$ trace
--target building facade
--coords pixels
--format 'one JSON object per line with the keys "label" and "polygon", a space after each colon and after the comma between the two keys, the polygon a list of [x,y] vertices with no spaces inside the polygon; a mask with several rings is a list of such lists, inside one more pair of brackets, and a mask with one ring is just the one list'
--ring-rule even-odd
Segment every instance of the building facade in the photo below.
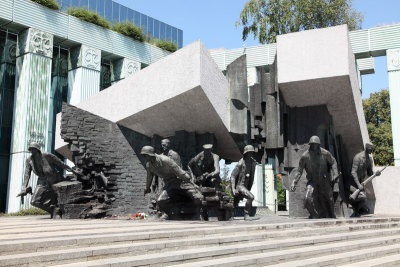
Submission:
{"label": "building facade", "polygon": [[183,43],[183,31],[177,28],[127,7],[111,0],[56,0],[59,2],[61,10],[65,11],[72,7],[81,7],[97,13],[110,22],[115,23],[129,21],[138,26],[143,28],[144,32],[154,38],[167,41],[171,41],[177,44],[180,49]]}
{"label": "building facade", "polygon": [[[27,146],[32,141],[39,142],[43,151],[54,152],[55,119],[61,108],[62,102],[76,104],[160,59],[166,56],[169,52],[146,43],[139,42],[115,32],[72,17],[61,11],[55,11],[28,0],[6,0],[0,2],[0,205],[0,212],[13,212],[23,207],[16,195],[21,190],[25,165],[25,160],[28,155]],[[146,32],[156,38],[177,42],[182,47],[182,31],[159,21],[111,1],[95,0],[97,1],[59,1],[63,11],[70,6],[86,7],[99,13],[114,22],[140,18],[138,25],[144,28]],[[31,179],[31,185],[37,184],[34,175]],[[29,204],[29,199],[25,203],[26,208]]]}

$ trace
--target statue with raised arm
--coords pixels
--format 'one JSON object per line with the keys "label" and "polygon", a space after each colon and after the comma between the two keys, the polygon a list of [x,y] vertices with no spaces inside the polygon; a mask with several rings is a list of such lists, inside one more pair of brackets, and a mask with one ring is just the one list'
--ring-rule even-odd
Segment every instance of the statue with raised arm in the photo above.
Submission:
{"label": "statue with raised arm", "polygon": [[221,188],[221,183],[219,161],[220,159],[218,155],[212,152],[213,144],[204,144],[203,147],[203,151],[198,154],[193,158],[189,161],[188,166],[195,183],[200,186],[207,187]]}
{"label": "statue with raised arm", "polygon": [[304,152],[300,159],[297,174],[291,185],[291,192],[295,191],[296,186],[302,175],[304,170],[306,171],[307,185],[305,200],[305,207],[310,214],[310,218],[335,218],[332,184],[337,178],[339,174],[338,173],[337,164],[335,159],[330,152],[320,147],[320,140],[318,136],[312,136],[309,141],[309,147],[308,151]]}
{"label": "statue with raised arm", "polygon": [[38,176],[37,184],[33,193],[31,200],[31,205],[44,210],[51,214],[51,218],[55,218],[57,215],[61,215],[60,211],[57,204],[57,196],[53,189],[53,185],[63,180],[64,180],[63,174],[58,171],[57,167],[76,173],[76,171],[66,164],[53,154],[41,151],[39,144],[33,142],[29,144],[28,151],[32,154],[26,159],[25,168],[25,172],[22,192],[18,195],[24,196],[28,192],[33,190],[28,186],[30,178],[32,172]]}
{"label": "statue with raised arm", "polygon": [[252,203],[254,199],[254,195],[250,191],[252,187],[254,180],[255,169],[257,162],[253,159],[254,151],[254,147],[251,145],[244,146],[243,157],[238,163],[232,172],[231,177],[231,184],[232,190],[234,197],[234,206],[237,207],[240,200],[244,198],[246,199],[246,202],[244,212],[244,219],[249,221],[249,214],[252,207]]}
{"label": "statue with raised arm", "polygon": [[379,170],[375,173],[373,171],[373,159],[371,155],[375,146],[371,143],[365,143],[365,150],[355,155],[353,159],[352,166],[351,175],[354,183],[350,186],[350,190],[351,194],[355,192],[359,188],[359,193],[355,199],[350,198],[353,208],[354,212],[353,216],[358,216],[369,213],[369,210],[366,204],[367,197],[364,189],[363,182],[369,177],[373,175],[380,176],[381,172]]}
{"label": "statue with raised arm", "polygon": [[160,177],[164,183],[164,187],[157,200],[157,204],[161,212],[163,212],[167,215],[169,219],[179,218],[183,214],[190,214],[192,219],[198,219],[200,218],[203,196],[198,186],[193,183],[190,179],[190,175],[177,165],[174,160],[164,155],[158,155],[154,153],[154,148],[150,146],[144,146],[141,150],[141,154],[146,160],[147,179],[144,194],[150,193],[152,181],[154,176]]}

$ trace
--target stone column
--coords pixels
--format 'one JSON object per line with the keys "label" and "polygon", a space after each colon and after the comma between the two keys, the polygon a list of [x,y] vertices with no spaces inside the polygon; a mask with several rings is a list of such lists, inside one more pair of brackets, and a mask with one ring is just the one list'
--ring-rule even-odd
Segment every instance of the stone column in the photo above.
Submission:
{"label": "stone column", "polygon": [[[51,86],[51,69],[53,49],[53,35],[31,28],[29,28],[20,34],[19,39],[16,67],[17,71],[15,85],[14,116],[12,134],[9,179],[7,211],[12,212],[18,211],[21,208],[20,199],[16,197],[22,187],[23,177],[25,166],[25,161],[29,154],[26,148],[30,142],[35,141],[41,145],[42,150],[46,150],[48,127],[48,120]],[[30,185],[34,187],[36,186],[37,179],[32,175]],[[29,198],[25,203],[26,208],[29,204]]]}
{"label": "stone column", "polygon": [[8,179],[10,158],[11,135],[13,116],[14,94],[15,87],[16,59],[16,41],[9,39],[5,33],[6,37],[3,42],[0,43],[0,47],[2,47],[0,59],[0,145],[0,212],[4,212],[6,208],[7,198]]}
{"label": "stone column", "polygon": [[123,79],[124,79],[130,75],[139,71],[140,71],[141,67],[141,66],[140,62],[139,62],[125,58],[124,58],[116,60],[112,64],[112,72],[111,76],[112,82],[113,84]]}
{"label": "stone column", "polygon": [[68,84],[68,103],[75,105],[88,98],[94,95],[100,91],[100,79],[101,57],[101,52],[100,50],[83,45],[82,45],[70,50],[69,61]]}
{"label": "stone column", "polygon": [[388,74],[389,88],[390,98],[391,114],[392,134],[393,140],[394,160],[395,166],[400,166],[400,48],[394,49],[387,50],[387,64]]}

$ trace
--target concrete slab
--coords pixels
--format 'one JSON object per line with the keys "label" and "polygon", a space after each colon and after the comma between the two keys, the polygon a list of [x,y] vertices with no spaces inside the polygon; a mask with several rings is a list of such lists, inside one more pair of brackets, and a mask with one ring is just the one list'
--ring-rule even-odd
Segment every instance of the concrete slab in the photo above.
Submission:
{"label": "concrete slab", "polygon": [[[372,181],[375,194],[375,202],[374,213],[380,215],[388,214],[393,215],[400,214],[400,196],[399,192],[400,186],[400,166],[388,166],[385,170],[380,176],[376,178]],[[376,167],[375,170],[381,169],[383,167]]]}
{"label": "concrete slab", "polygon": [[[229,97],[229,87],[226,79],[217,66],[204,46],[199,42],[195,42],[160,60],[137,73],[136,73],[78,104],[77,107],[145,135],[151,137],[155,134],[162,136],[172,136],[176,131],[183,130],[201,133],[209,132],[215,134],[217,141],[215,150],[221,157],[237,161],[242,156],[230,134]],[[62,140],[56,140],[56,149],[61,152],[63,144]]]}
{"label": "concrete slab", "polygon": [[364,143],[369,140],[363,109],[354,56],[350,44],[346,25],[280,35],[277,38],[278,83],[285,101],[290,107],[299,107],[319,105],[326,105],[333,118],[336,133],[341,135],[350,158],[363,149]]}

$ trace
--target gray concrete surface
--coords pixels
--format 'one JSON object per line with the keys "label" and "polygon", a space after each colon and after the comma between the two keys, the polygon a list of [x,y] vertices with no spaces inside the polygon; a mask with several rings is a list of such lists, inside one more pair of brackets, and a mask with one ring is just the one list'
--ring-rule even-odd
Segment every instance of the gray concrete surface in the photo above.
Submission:
{"label": "gray concrete surface", "polygon": [[348,153],[349,159],[363,149],[364,143],[369,140],[362,104],[361,94],[358,81],[354,56],[351,49],[346,25],[299,32],[281,35],[277,36],[277,49],[278,79],[279,87],[287,104],[292,107],[301,107],[326,104],[333,119],[336,133],[342,135]]}
{"label": "gray concrete surface", "polygon": [[[209,132],[214,133],[217,139],[216,151],[221,157],[236,160],[240,159],[241,154],[229,133],[230,129],[229,106],[229,90],[227,81],[201,42],[196,42],[183,48],[104,90],[88,99],[78,104],[77,107],[138,132],[148,136],[158,135],[163,136],[172,136],[176,131],[183,130],[202,133]],[[62,140],[56,140],[56,149],[60,150],[63,144]]]}

